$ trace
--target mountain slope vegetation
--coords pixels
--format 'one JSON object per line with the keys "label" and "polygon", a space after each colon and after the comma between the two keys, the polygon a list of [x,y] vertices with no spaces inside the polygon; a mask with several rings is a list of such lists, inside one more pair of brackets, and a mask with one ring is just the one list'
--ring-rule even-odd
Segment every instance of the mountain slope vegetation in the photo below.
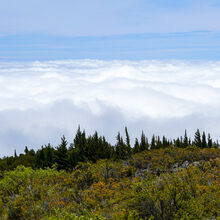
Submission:
{"label": "mountain slope vegetation", "polygon": [[150,144],[143,132],[140,141],[136,139],[135,144],[131,147],[129,135],[126,128],[125,142],[118,132],[116,144],[113,146],[106,141],[104,137],[99,137],[97,132],[92,136],[87,137],[79,128],[73,142],[69,145],[63,136],[60,145],[54,148],[49,145],[43,147],[37,151],[25,149],[25,153],[17,156],[16,151],[14,157],[6,157],[1,159],[0,188],[0,219],[75,219],[156,219],[160,220],[181,219],[220,219],[220,150],[217,142],[213,142],[209,136],[205,138],[198,134],[198,129],[193,142],[188,138],[186,132],[184,136],[171,141],[164,137],[153,136]]}

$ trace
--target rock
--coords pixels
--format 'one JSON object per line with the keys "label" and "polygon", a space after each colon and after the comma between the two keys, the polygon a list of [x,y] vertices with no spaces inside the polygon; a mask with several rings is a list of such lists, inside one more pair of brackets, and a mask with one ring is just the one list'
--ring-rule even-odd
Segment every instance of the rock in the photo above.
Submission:
{"label": "rock", "polygon": [[181,167],[184,168],[186,168],[190,165],[188,161],[184,161]]}
{"label": "rock", "polygon": [[133,176],[138,177],[145,177],[145,172],[148,172],[148,169],[144,169],[140,170],[134,173],[136,174]]}
{"label": "rock", "polygon": [[200,162],[198,161],[196,161],[191,164],[191,165],[195,166],[199,166],[200,164]]}
{"label": "rock", "polygon": [[176,169],[179,168],[179,163],[178,162],[176,163],[172,166],[172,169]]}

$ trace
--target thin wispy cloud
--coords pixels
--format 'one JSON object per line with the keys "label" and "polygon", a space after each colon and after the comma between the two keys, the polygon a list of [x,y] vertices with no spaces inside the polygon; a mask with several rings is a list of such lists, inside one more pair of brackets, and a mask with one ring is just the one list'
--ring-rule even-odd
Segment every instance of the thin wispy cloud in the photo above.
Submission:
{"label": "thin wispy cloud", "polygon": [[220,135],[220,62],[164,61],[130,61],[74,60],[64,60],[66,61],[36,62],[12,62],[0,63],[0,155],[12,154],[14,147],[21,151],[26,144],[36,149],[49,142],[56,145],[59,141],[60,136],[64,134],[71,140],[79,123],[91,134],[95,129],[108,137],[110,141],[114,141],[114,137],[118,129],[122,131],[124,126],[128,126],[133,137],[139,134],[142,129],[149,135],[155,134],[163,134],[173,137],[183,134],[185,127],[191,135],[198,128],[211,132],[217,139]]}
{"label": "thin wispy cloud", "polygon": [[36,61],[74,59],[82,59],[121,60],[135,60],[158,59],[191,59],[220,60],[220,32],[197,31],[193,32],[189,32],[158,34],[138,34],[118,35],[102,37],[66,37],[46,35],[21,35],[0,37],[0,61]]}
{"label": "thin wispy cloud", "polygon": [[181,0],[183,1],[169,0],[165,1],[159,0],[129,0],[125,1],[121,0],[114,0],[110,1],[104,0],[83,0],[77,1],[65,0],[61,1],[57,0],[50,1],[40,0],[36,1],[24,0],[14,1],[12,5],[10,1],[2,1],[0,11],[0,27],[1,33],[6,34],[35,33],[39,33],[69,36],[99,36],[117,34],[142,33],[147,33],[176,32],[205,30],[214,31],[220,31],[220,26],[219,22],[220,16],[219,12],[220,8],[218,0]]}

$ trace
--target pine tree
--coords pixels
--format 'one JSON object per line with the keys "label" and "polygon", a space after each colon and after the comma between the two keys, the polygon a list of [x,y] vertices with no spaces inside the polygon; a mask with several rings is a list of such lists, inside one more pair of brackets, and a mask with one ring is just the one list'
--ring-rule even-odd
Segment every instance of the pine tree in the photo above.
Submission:
{"label": "pine tree", "polygon": [[116,136],[117,141],[115,149],[116,149],[116,157],[119,159],[126,159],[130,154],[130,150],[124,142],[122,137],[121,136],[119,132],[118,133],[117,138]]}
{"label": "pine tree", "polygon": [[190,136],[189,139],[189,146],[193,144],[192,143]]}
{"label": "pine tree", "polygon": [[184,139],[183,144],[184,148],[188,147],[189,145],[189,141],[187,135],[187,131],[185,129]]}
{"label": "pine tree", "polygon": [[162,141],[163,148],[167,148],[169,146],[169,142],[164,135]]}
{"label": "pine tree", "polygon": [[104,155],[103,153],[103,158],[110,159],[112,157],[114,152],[113,151],[113,147],[111,147],[111,146],[106,140],[104,136],[99,138],[103,139],[102,140],[102,147],[103,151]]}
{"label": "pine tree", "polygon": [[208,147],[211,148],[213,146],[212,139],[210,135],[210,133],[208,133]]}
{"label": "pine tree", "polygon": [[25,151],[24,149],[25,154],[28,154],[29,151],[27,146],[25,146]]}
{"label": "pine tree", "polygon": [[39,168],[44,168],[45,166],[45,154],[43,146],[42,147],[40,150],[38,150],[36,157],[36,167]]}
{"label": "pine tree", "polygon": [[173,145],[173,142],[171,138],[169,141],[169,146]]}
{"label": "pine tree", "polygon": [[14,157],[17,158],[16,148],[14,151]]}
{"label": "pine tree", "polygon": [[128,132],[127,127],[125,127],[126,141],[127,146],[130,148],[131,148],[130,142],[130,138]]}
{"label": "pine tree", "polygon": [[60,170],[68,170],[69,168],[70,162],[69,164],[68,155],[67,145],[68,143],[64,135],[61,139],[61,143],[57,148],[55,155],[55,161],[57,164],[57,169]]}
{"label": "pine tree", "polygon": [[175,141],[175,147],[180,148],[181,146],[181,142],[179,136]]}
{"label": "pine tree", "polygon": [[212,147],[217,148],[219,148],[219,143],[217,139],[213,144]]}
{"label": "pine tree", "polygon": [[195,146],[199,147],[200,149],[202,146],[202,144],[201,137],[199,129],[197,129],[197,130],[194,137],[194,142]]}
{"label": "pine tree", "polygon": [[140,148],[138,139],[136,137],[135,142],[133,150],[133,153],[137,153],[140,152]]}
{"label": "pine tree", "polygon": [[201,146],[202,148],[206,148],[207,146],[206,137],[205,132],[203,132],[202,137],[202,142]]}
{"label": "pine tree", "polygon": [[163,146],[161,140],[160,141],[160,136],[157,136],[156,144],[156,148],[159,149],[161,149]]}
{"label": "pine tree", "polygon": [[87,160],[86,154],[86,150],[87,146],[86,147],[87,142],[86,137],[85,130],[82,132],[81,133],[80,126],[78,126],[78,129],[74,139],[74,147],[76,148],[75,153],[76,154],[75,157],[77,158],[78,162],[83,162]]}
{"label": "pine tree", "polygon": [[53,148],[52,148],[50,144],[48,144],[45,149],[45,157],[46,161],[45,165],[46,167],[50,167],[51,168],[54,162]]}
{"label": "pine tree", "polygon": [[148,140],[145,135],[143,131],[142,132],[140,145],[139,148],[140,146],[140,151],[148,150],[149,147]]}
{"label": "pine tree", "polygon": [[78,147],[81,143],[82,131],[81,133],[80,127],[79,125],[74,139],[74,144],[75,148]]}
{"label": "pine tree", "polygon": [[151,145],[151,149],[156,149],[156,144],[155,135],[152,136]]}
{"label": "pine tree", "polygon": [[95,134],[93,136],[89,136],[87,139],[87,143],[85,149],[85,156],[86,160],[89,160],[93,162],[96,162],[99,156],[100,152],[98,141],[98,136],[96,131]]}

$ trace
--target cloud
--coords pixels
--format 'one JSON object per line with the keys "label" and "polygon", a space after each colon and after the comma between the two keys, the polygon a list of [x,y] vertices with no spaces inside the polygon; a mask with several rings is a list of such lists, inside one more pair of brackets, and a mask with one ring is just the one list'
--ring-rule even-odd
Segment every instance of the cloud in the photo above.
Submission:
{"label": "cloud", "polygon": [[220,62],[193,62],[176,60],[164,61],[151,60],[141,61],[123,61],[115,60],[111,61],[93,60],[65,60],[61,61],[29,62],[12,62],[0,63],[0,156],[12,154],[14,149],[21,153],[25,145],[38,149],[42,145],[50,142],[55,145],[59,143],[60,137],[64,134],[71,141],[79,123],[91,135],[96,129],[113,143],[118,130],[123,131],[124,126],[128,126],[133,138],[139,135],[142,129],[150,136],[154,133],[168,136],[172,138],[183,134],[186,127],[192,136],[197,127],[212,133],[216,139],[220,134]]}

